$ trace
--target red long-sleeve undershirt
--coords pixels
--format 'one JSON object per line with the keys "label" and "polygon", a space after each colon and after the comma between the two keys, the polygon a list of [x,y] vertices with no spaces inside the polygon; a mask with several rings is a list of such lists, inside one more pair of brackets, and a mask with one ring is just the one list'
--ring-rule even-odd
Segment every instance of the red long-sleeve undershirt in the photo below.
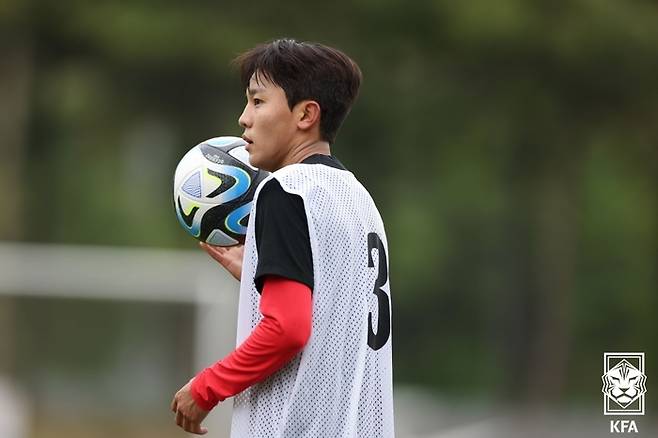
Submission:
{"label": "red long-sleeve undershirt", "polygon": [[312,300],[311,288],[299,282],[276,276],[267,276],[263,285],[259,308],[263,317],[245,341],[225,358],[200,372],[191,383],[191,394],[197,404],[204,410],[210,410],[219,402],[242,391],[250,386],[263,380],[281,368],[305,346],[311,334]]}

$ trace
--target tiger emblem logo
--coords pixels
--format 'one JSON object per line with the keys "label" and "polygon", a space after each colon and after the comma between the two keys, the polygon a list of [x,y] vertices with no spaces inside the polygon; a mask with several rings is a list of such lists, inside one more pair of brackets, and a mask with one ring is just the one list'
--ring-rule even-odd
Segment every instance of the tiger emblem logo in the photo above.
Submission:
{"label": "tiger emblem logo", "polygon": [[610,369],[602,376],[603,384],[602,392],[624,410],[631,404],[641,397],[646,391],[646,376],[638,369],[625,359],[623,359]]}

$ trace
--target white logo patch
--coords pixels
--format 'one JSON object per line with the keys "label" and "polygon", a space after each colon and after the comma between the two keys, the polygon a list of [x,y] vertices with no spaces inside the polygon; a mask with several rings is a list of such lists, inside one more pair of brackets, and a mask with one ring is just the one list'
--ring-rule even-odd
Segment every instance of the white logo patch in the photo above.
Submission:
{"label": "white logo patch", "polygon": [[604,353],[604,374],[602,375],[604,400],[604,415],[644,415],[645,406],[644,397],[646,390],[645,382],[647,378],[644,372],[644,353]]}

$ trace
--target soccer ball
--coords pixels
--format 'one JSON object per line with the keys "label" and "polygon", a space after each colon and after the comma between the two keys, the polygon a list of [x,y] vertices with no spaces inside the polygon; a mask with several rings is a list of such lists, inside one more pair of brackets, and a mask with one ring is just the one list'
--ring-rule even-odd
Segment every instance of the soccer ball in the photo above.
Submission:
{"label": "soccer ball", "polygon": [[174,206],[179,222],[186,231],[198,240],[217,246],[232,246],[244,242],[248,220],[256,188],[269,174],[250,165],[248,153],[245,148],[246,142],[238,137],[224,136],[210,139],[198,144],[185,154],[177,166],[174,177]]}

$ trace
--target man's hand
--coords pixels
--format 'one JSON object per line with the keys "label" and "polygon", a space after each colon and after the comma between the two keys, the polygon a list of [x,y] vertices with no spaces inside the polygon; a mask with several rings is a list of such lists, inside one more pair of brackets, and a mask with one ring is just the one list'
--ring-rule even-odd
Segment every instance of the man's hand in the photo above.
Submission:
{"label": "man's hand", "polygon": [[200,241],[200,246],[214,259],[220,263],[233,277],[240,282],[244,251],[244,245],[238,245],[230,247],[223,247],[210,245]]}
{"label": "man's hand", "polygon": [[194,400],[191,394],[191,381],[182,387],[175,395],[172,401],[171,408],[176,415],[176,424],[186,431],[194,434],[203,435],[207,433],[207,428],[201,426],[201,423],[209,413],[199,407]]}

